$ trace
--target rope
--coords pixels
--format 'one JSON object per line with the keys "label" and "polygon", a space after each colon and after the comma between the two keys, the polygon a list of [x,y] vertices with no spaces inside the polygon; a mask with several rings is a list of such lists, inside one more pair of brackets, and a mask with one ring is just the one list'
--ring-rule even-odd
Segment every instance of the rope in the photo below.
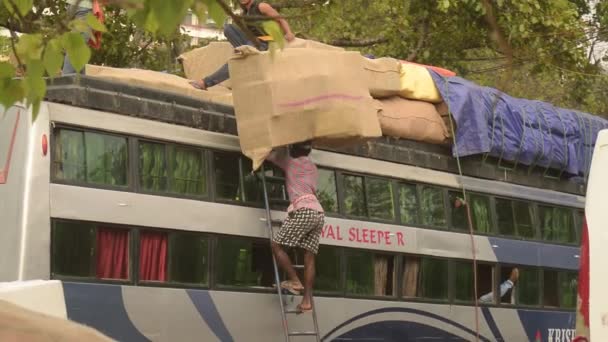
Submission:
{"label": "rope", "polygon": [[451,108],[449,100],[449,82],[444,78],[446,86],[448,112],[450,117],[450,126],[454,148],[456,149],[456,159],[461,182],[464,205],[467,215],[471,245],[471,249],[473,262],[473,273],[475,320],[475,341],[479,341],[480,332],[479,323],[479,312],[477,278],[477,268],[476,247],[472,222],[472,218],[470,206],[467,199],[466,192],[466,188],[463,181],[463,173],[457,146],[456,141],[456,137],[454,125],[455,120],[450,109]]}

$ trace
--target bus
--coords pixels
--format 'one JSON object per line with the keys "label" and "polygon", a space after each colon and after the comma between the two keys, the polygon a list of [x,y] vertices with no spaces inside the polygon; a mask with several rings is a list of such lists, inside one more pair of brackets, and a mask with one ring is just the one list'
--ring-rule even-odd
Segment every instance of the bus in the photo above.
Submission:
{"label": "bus", "polygon": [[[278,295],[274,288],[273,265],[259,176],[251,173],[251,162],[241,154],[233,108],[147,88],[81,76],[57,78],[49,85],[47,97],[35,121],[27,108],[17,105],[8,109],[0,120],[0,263],[0,281],[61,280],[68,319],[93,327],[117,341],[284,341]],[[507,169],[481,157],[462,158],[462,176],[447,146],[431,145],[385,137],[351,146],[329,146],[313,150],[311,156],[319,168],[318,196],[327,214],[316,265],[315,304],[322,341],[570,341],[574,339],[581,230],[585,196],[582,185],[563,178],[547,176],[545,170]],[[280,171],[267,165],[273,219],[285,217],[286,199]],[[305,314],[289,317],[290,330],[311,330],[311,315]],[[299,302],[298,296],[289,296],[286,303],[291,307]],[[311,337],[293,337],[293,341],[307,341]],[[465,208],[470,206],[470,223]]]}

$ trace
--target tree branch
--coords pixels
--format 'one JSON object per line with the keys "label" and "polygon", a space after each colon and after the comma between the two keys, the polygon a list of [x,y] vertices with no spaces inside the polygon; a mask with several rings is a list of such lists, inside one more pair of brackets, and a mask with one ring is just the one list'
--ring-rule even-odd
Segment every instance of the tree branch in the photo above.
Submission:
{"label": "tree branch", "polygon": [[338,39],[328,42],[329,45],[344,47],[362,47],[373,46],[373,45],[385,43],[389,41],[389,39],[385,37],[377,37],[379,38],[361,39],[356,40],[350,39]]}
{"label": "tree branch", "polygon": [[422,26],[420,30],[420,35],[415,48],[411,51],[406,60],[411,61],[415,60],[418,54],[424,45],[424,41],[425,42],[428,35],[429,21],[426,17],[423,21]]}

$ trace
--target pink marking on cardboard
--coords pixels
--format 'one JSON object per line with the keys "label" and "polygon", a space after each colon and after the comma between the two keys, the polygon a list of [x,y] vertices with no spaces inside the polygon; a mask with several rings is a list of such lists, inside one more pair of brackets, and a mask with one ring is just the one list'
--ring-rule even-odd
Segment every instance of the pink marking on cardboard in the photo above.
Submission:
{"label": "pink marking on cardboard", "polygon": [[297,107],[306,105],[318,102],[330,100],[344,100],[355,101],[360,100],[364,98],[363,96],[354,96],[343,94],[326,94],[328,95],[323,95],[306,99],[304,100],[294,102],[290,102],[279,104],[279,106],[284,107]]}

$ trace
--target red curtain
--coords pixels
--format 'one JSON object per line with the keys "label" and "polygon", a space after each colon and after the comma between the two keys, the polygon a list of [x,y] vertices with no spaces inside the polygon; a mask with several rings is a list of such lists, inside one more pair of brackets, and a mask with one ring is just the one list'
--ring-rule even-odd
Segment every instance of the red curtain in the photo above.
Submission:
{"label": "red curtain", "polygon": [[97,277],[109,279],[128,279],[128,254],[129,232],[126,230],[99,228],[97,231]]}
{"label": "red curtain", "polygon": [[166,281],[167,255],[167,234],[158,232],[146,232],[142,231],[140,234],[140,254],[139,277],[140,280],[149,281]]}

